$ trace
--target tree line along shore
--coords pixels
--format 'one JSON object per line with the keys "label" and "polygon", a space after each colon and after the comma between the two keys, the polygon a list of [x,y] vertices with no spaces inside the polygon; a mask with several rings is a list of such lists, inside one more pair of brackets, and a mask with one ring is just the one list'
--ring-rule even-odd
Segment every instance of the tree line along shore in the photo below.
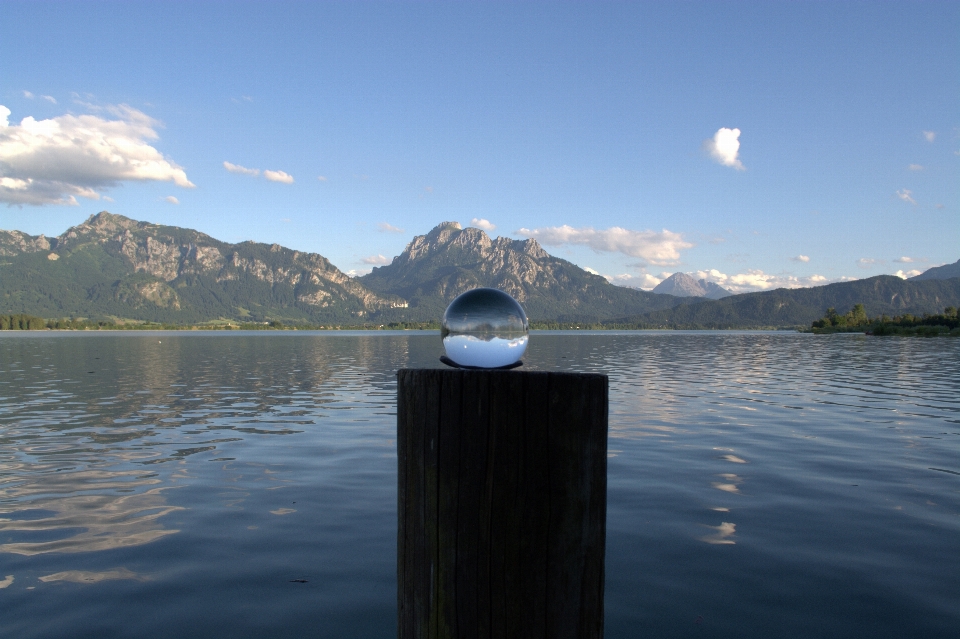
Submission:
{"label": "tree line along shore", "polygon": [[[25,314],[0,315],[0,330],[29,330],[33,331],[52,330],[85,331],[112,330],[125,331],[148,330],[216,330],[227,331],[231,330],[258,331],[285,330],[315,331],[322,330],[440,330],[440,321],[349,324],[343,323],[312,324],[308,323],[293,323],[277,320],[258,322],[243,322],[224,320],[199,323],[169,323],[122,319],[59,318],[51,319]],[[716,327],[697,325],[672,325],[632,322],[549,321],[534,320],[529,322],[530,330],[560,331],[575,330],[714,330]],[[797,330],[802,327],[756,326],[743,326],[728,330],[756,329],[761,330]]]}
{"label": "tree line along shore", "polygon": [[[259,322],[240,322],[227,320],[199,323],[170,323],[117,319],[64,318],[50,319],[24,314],[0,315],[0,330],[70,330],[74,331],[121,330],[127,331],[144,330],[242,330],[246,331],[297,330],[440,330],[439,321],[419,322],[394,322],[382,324],[371,323],[359,324],[328,323],[324,324],[296,323],[285,323],[279,320]],[[603,322],[530,321],[528,326],[533,330],[625,330],[680,329],[705,329],[701,326],[668,326],[653,324],[622,322]],[[785,330],[781,327],[749,327],[773,330]]]}
{"label": "tree line along shore", "polygon": [[[55,330],[87,331],[114,330],[120,331],[143,330],[232,330],[255,331],[290,330],[440,330],[440,322],[396,322],[384,324],[286,324],[278,320],[262,322],[241,322],[225,320],[195,324],[179,324],[117,319],[61,318],[49,319],[21,313],[0,315],[0,330],[27,330],[32,331]],[[856,304],[848,313],[842,314],[829,307],[824,317],[813,322],[809,328],[797,327],[793,329],[816,334],[857,333],[879,336],[891,335],[932,337],[939,336],[960,336],[960,316],[956,307],[946,307],[942,313],[917,316],[910,314],[889,317],[885,314],[870,319],[863,304]],[[618,322],[582,322],[530,321],[530,328],[534,330],[605,330],[704,329],[699,326],[665,326]],[[781,327],[740,327],[779,330],[785,330]]]}
{"label": "tree line along shore", "polygon": [[434,329],[439,330],[440,326],[438,322],[398,322],[377,325],[371,324],[353,325],[328,323],[320,325],[308,324],[286,324],[279,320],[260,322],[241,322],[225,320],[192,324],[182,323],[169,323],[116,319],[67,318],[50,319],[24,314],[0,315],[0,330],[71,330],[75,331],[106,330],[134,331],[139,330],[225,330],[261,331],[280,330],[427,330]]}
{"label": "tree line along shore", "polygon": [[960,337],[960,318],[957,307],[946,307],[942,313],[917,316],[908,313],[900,316],[889,317],[885,314],[870,319],[863,304],[856,304],[848,313],[841,315],[833,308],[829,308],[825,316],[813,322],[809,331],[816,334],[825,334],[855,332],[879,336],[891,335],[931,337],[944,336]]}

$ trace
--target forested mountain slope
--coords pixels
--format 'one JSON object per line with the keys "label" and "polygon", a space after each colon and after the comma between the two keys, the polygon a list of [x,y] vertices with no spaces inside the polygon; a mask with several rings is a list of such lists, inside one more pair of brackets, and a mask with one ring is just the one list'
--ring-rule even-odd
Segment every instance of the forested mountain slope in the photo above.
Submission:
{"label": "forested mountain slope", "polygon": [[671,327],[725,328],[810,326],[812,322],[824,316],[829,308],[834,308],[843,314],[859,302],[864,305],[869,316],[935,313],[941,312],[946,306],[960,306],[960,278],[941,280],[906,280],[893,276],[877,276],[872,278],[809,288],[787,289],[737,295],[714,301],[704,301],[622,319],[649,325]]}
{"label": "forested mountain slope", "polygon": [[343,273],[322,256],[254,242],[228,244],[193,230],[136,221],[103,211],[55,238],[33,237],[17,231],[0,231],[0,312],[33,314],[48,317],[83,316],[93,317],[108,316],[164,322],[195,322],[219,318],[255,320],[284,319],[296,321],[361,320],[375,312],[404,304],[399,297],[374,293]]}

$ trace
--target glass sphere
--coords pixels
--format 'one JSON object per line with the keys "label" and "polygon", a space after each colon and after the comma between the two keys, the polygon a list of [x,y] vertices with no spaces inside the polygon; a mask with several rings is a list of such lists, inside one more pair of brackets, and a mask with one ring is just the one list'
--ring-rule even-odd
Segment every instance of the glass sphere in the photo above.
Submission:
{"label": "glass sphere", "polygon": [[463,293],[453,300],[447,308],[442,320],[441,335],[447,357],[461,367],[496,368],[509,366],[519,361],[524,353],[528,343],[528,321],[524,311],[518,302],[508,294],[493,288],[478,288]]}

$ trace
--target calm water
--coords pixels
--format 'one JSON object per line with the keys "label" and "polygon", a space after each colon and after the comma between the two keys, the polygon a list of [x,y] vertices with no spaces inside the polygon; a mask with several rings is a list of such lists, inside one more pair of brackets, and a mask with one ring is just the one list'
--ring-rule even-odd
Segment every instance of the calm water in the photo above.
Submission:
{"label": "calm water", "polygon": [[[395,537],[396,533],[395,370],[401,367],[439,367],[440,339],[436,334],[6,334],[0,335],[0,637],[395,637]],[[607,637],[960,637],[960,340],[782,334],[649,332],[613,334],[533,334],[525,359],[528,369],[601,371],[611,375],[606,607]]]}

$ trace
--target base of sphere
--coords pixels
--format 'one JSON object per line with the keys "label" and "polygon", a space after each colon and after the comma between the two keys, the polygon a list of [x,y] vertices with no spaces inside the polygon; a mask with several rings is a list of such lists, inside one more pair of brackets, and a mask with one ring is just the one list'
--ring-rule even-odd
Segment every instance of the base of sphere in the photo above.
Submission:
{"label": "base of sphere", "polygon": [[470,370],[508,370],[522,366],[523,364],[522,360],[519,360],[513,363],[503,366],[493,368],[489,368],[474,366],[462,365],[457,363],[445,355],[439,358],[441,362],[451,367],[456,368]]}

